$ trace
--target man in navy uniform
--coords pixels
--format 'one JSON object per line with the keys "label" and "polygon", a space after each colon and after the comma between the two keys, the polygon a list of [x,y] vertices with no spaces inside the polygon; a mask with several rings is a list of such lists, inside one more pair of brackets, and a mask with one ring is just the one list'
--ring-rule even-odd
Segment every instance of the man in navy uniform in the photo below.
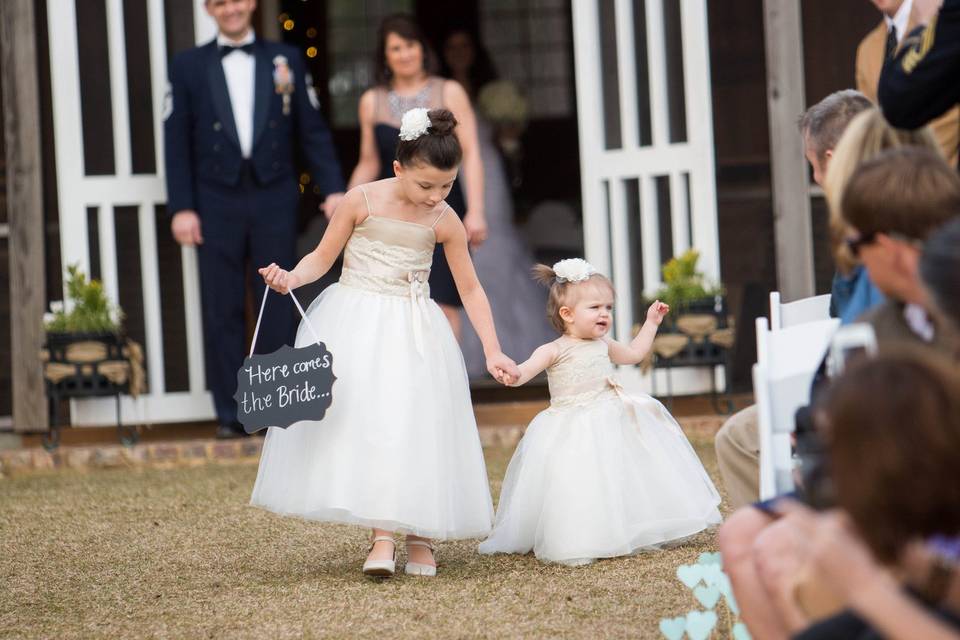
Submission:
{"label": "man in navy uniform", "polygon": [[894,59],[888,64],[884,65],[879,84],[879,100],[885,115],[892,125],[904,128],[915,128],[923,126],[960,102],[960,0],[914,0],[912,20],[923,27],[911,32]]}
{"label": "man in navy uniform", "polygon": [[[235,404],[236,376],[245,356],[245,296],[248,277],[258,305],[265,287],[254,269],[275,262],[288,269],[294,266],[299,185],[293,156],[298,144],[325,199],[323,208],[332,213],[345,188],[330,136],[298,50],[290,46],[257,39],[250,25],[257,0],[205,0],[205,8],[220,28],[216,40],[176,55],[170,66],[170,89],[164,109],[165,148],[168,201],[173,236],[183,246],[198,246],[206,356],[206,374],[219,422],[217,437],[243,436]],[[267,304],[257,340],[257,352],[270,353],[291,340],[293,332],[292,302],[278,298]]]}

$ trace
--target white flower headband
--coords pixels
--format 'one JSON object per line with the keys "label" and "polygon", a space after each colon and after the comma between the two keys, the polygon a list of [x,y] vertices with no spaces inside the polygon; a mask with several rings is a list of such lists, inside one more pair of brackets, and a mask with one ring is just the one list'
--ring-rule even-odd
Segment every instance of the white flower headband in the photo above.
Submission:
{"label": "white flower headband", "polygon": [[429,109],[423,108],[413,108],[404,113],[402,117],[399,136],[401,140],[408,141],[416,140],[427,132],[432,123],[428,116]]}
{"label": "white flower headband", "polygon": [[563,259],[552,266],[557,282],[561,283],[568,282],[580,282],[586,280],[591,276],[599,273],[591,264],[580,258]]}

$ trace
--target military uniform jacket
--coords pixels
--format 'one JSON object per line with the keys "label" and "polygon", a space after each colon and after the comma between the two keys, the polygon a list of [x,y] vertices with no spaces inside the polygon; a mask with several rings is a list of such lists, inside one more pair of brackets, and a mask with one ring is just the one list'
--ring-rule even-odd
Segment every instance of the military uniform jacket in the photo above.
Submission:
{"label": "military uniform jacket", "polygon": [[926,124],[960,102],[960,0],[945,0],[937,17],[923,30],[918,29],[908,35],[893,61],[884,66],[879,83],[879,100],[885,116],[895,126],[905,128],[916,128]]}
{"label": "military uniform jacket", "polygon": [[[857,49],[856,60],[856,88],[874,102],[878,102],[877,89],[884,63],[885,46],[888,28],[885,22],[881,21],[861,42]],[[960,145],[960,107],[954,106],[939,117],[933,120],[929,124],[936,139],[946,158],[956,167]],[[910,34],[917,27],[912,21],[907,25],[906,34]],[[901,45],[909,45],[910,40],[905,34]]]}
{"label": "military uniform jacket", "polygon": [[[170,90],[165,107],[165,157],[168,191],[168,209],[171,213],[186,209],[197,209],[197,185],[231,187],[239,184],[243,159],[217,41],[182,52],[174,57],[169,69]],[[324,195],[344,191],[344,184],[328,128],[322,116],[298,50],[285,44],[258,39],[253,44],[255,61],[253,131],[250,161],[255,178],[259,184],[266,185],[295,177],[295,144],[299,144],[315,181]]]}

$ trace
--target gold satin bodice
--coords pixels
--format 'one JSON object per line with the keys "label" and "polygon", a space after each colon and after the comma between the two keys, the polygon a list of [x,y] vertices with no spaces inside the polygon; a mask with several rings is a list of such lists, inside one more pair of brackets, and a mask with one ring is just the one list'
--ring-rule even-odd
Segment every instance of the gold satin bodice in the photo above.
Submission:
{"label": "gold satin bodice", "polygon": [[341,284],[387,295],[429,297],[429,286],[427,282],[432,264],[435,241],[435,234],[432,228],[419,224],[385,217],[369,215],[362,223],[356,226],[345,247]]}

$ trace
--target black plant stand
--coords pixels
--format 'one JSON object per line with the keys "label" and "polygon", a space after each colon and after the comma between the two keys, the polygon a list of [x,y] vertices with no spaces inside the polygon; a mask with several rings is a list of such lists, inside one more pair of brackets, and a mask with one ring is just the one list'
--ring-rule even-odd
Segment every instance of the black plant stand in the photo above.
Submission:
{"label": "black plant stand", "polygon": [[[123,425],[121,418],[121,396],[130,390],[130,374],[122,385],[111,381],[101,370],[107,363],[130,362],[123,350],[126,340],[115,333],[62,334],[48,333],[47,338],[48,363],[64,365],[74,368],[72,373],[55,381],[45,379],[50,411],[50,429],[43,437],[43,445],[48,451],[57,448],[60,442],[60,404],[63,399],[115,396],[116,404],[118,437],[123,444],[129,446],[137,442],[139,435],[135,427]],[[66,359],[69,346],[82,342],[98,342],[105,346],[104,358],[92,361],[78,362]]]}
{"label": "black plant stand", "polygon": [[[671,369],[681,367],[709,367],[711,386],[711,403],[716,413],[729,414],[734,410],[730,394],[731,350],[710,341],[708,335],[697,338],[681,332],[673,322],[661,329],[660,334],[682,335],[688,338],[687,344],[678,353],[668,358],[654,353],[653,365],[655,369],[660,368],[666,369],[667,383],[667,406],[672,407],[673,394]],[[713,315],[717,320],[717,329],[728,329],[728,316],[725,297],[718,297],[691,302],[683,307],[682,314]],[[725,387],[722,392],[722,403],[716,380],[715,366],[722,366],[724,370]],[[652,379],[652,392],[656,397],[656,375]]]}

